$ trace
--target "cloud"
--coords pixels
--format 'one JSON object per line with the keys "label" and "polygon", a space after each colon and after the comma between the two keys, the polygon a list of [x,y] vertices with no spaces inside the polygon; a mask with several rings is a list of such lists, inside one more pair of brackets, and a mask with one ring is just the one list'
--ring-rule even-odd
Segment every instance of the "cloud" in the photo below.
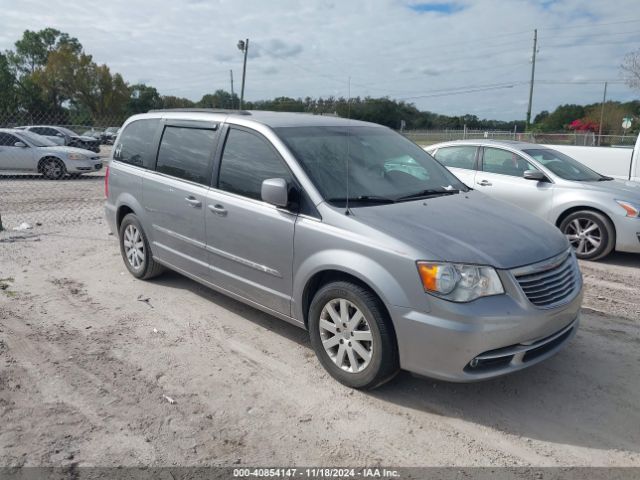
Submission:
{"label": "cloud", "polygon": [[[229,89],[229,70],[233,70],[236,82],[241,77],[243,56],[236,46],[239,39],[250,38],[245,97],[252,100],[282,96],[346,96],[351,78],[351,96],[417,97],[413,100],[418,108],[451,115],[473,114],[503,119],[525,118],[533,32],[537,27],[540,52],[536,67],[533,112],[554,109],[558,104],[598,102],[602,97],[602,79],[619,80],[618,68],[625,54],[640,42],[639,22],[628,15],[637,9],[637,0],[617,0],[616,9],[601,0],[382,0],[374,2],[366,0],[280,0],[276,2],[227,0],[180,2],[173,0],[110,0],[106,2],[70,2],[63,0],[25,0],[21,2],[0,1],[3,11],[0,51],[10,49],[25,29],[38,30],[50,25],[78,38],[97,63],[105,63],[131,83],[146,78],[162,94],[183,96],[196,100],[220,88]],[[638,96],[621,83],[610,83],[607,95],[614,100],[627,100]],[[453,89],[472,90],[476,85],[515,84],[513,88],[434,96]],[[567,84],[575,78],[584,79],[581,85]]]}
{"label": "cloud", "polygon": [[459,4],[455,2],[425,2],[423,3],[417,3],[409,4],[408,7],[412,10],[421,13],[435,13],[447,15],[450,15],[465,9],[465,6]]}
{"label": "cloud", "polygon": [[286,42],[280,39],[272,39],[262,44],[258,43],[258,51],[268,57],[279,59],[298,56],[303,50],[303,46],[298,43],[292,43]]}

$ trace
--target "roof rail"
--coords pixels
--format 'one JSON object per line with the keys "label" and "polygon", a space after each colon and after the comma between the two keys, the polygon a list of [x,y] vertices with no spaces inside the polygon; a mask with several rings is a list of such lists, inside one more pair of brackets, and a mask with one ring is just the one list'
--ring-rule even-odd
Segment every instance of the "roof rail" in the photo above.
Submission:
{"label": "roof rail", "polygon": [[191,112],[214,113],[221,113],[243,115],[251,115],[250,111],[242,110],[223,109],[209,108],[170,108],[166,109],[153,109],[148,111],[147,113],[168,112]]}

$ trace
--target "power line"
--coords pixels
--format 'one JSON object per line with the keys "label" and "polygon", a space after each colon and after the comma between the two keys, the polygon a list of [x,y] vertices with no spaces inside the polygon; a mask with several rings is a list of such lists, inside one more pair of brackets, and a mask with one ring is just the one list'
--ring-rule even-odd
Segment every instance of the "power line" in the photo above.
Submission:
{"label": "power line", "polygon": [[579,25],[566,25],[555,27],[544,27],[538,29],[542,31],[553,30],[563,30],[585,28],[590,28],[598,26],[604,26],[621,24],[630,23],[640,22],[640,18],[631,19],[618,21],[614,22],[602,22],[600,23],[596,22],[587,24]]}
{"label": "power line", "polygon": [[515,82],[510,84],[498,85],[490,87],[482,88],[472,88],[464,90],[457,90],[448,92],[428,94],[409,97],[398,98],[398,100],[406,100],[428,98],[446,96],[488,91],[491,90],[495,90],[512,88],[520,84],[524,84],[527,82]]}

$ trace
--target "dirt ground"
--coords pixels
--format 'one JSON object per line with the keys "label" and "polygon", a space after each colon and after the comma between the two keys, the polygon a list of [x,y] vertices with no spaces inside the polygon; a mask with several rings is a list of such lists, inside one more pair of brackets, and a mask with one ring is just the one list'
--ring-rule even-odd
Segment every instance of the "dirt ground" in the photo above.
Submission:
{"label": "dirt ground", "polygon": [[[166,466],[219,465],[480,466],[640,466],[640,256],[616,254],[604,262],[582,264],[587,291],[580,329],[572,343],[557,356],[528,370],[483,383],[460,385],[415,378],[405,372],[378,390],[366,393],[344,388],[329,377],[316,360],[304,331],[214,292],[173,272],[149,282],[135,280],[124,268],[115,238],[109,235],[102,214],[102,179],[98,176],[55,182],[36,179],[0,179],[0,212],[7,231],[0,233],[0,466],[77,464],[81,466],[147,465]],[[24,221],[35,227],[24,231],[10,230]]]}

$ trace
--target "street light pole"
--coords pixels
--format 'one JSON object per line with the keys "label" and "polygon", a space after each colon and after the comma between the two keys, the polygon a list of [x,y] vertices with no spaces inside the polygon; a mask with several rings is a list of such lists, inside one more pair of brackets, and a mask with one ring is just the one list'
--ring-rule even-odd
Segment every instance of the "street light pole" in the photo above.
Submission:
{"label": "street light pole", "polygon": [[606,103],[607,87],[607,83],[609,82],[605,82],[604,85],[604,89],[603,100],[601,106],[600,118],[598,136],[598,140],[597,144],[599,147],[601,143],[602,129],[603,119],[605,103]]}
{"label": "street light pole", "polygon": [[241,110],[243,108],[244,90],[245,86],[246,70],[247,57],[249,46],[249,40],[248,38],[245,40],[240,40],[237,45],[238,49],[244,52],[243,70],[242,79],[241,91],[240,100],[240,104],[239,106]]}
{"label": "street light pole", "polygon": [[230,70],[230,74],[231,92],[231,109],[234,109],[235,107],[234,94],[233,75],[233,70]]}
{"label": "street light pole", "polygon": [[534,84],[535,70],[536,57],[537,49],[537,28],[534,31],[533,45],[532,60],[532,64],[530,86],[529,94],[528,107],[526,117],[526,130],[529,131],[531,118],[532,102]]}

